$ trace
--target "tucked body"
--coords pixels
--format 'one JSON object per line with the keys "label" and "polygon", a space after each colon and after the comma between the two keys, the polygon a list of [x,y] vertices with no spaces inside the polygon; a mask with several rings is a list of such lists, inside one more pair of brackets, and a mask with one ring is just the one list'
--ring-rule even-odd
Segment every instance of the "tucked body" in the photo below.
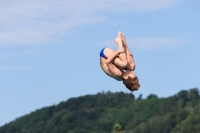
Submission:
{"label": "tucked body", "polygon": [[[108,76],[113,78],[117,80],[118,81],[122,81],[123,79],[123,82],[129,90],[130,88],[131,92],[132,90],[136,90],[140,87],[137,76],[135,75],[133,71],[135,68],[135,64],[134,62],[132,53],[129,51],[128,46],[125,39],[124,35],[120,32],[118,32],[117,39],[116,37],[115,42],[118,46],[118,50],[116,51],[106,47],[101,50],[100,53],[100,65],[102,69]],[[128,82],[130,83],[127,83]],[[128,85],[128,88],[127,86]]]}

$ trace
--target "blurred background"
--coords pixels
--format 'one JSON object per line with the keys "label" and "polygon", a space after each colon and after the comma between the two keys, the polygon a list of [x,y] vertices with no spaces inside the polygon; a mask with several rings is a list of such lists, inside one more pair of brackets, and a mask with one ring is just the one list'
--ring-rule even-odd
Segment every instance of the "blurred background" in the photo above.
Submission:
{"label": "blurred background", "polygon": [[129,46],[130,51],[132,51],[136,64],[136,68],[135,72],[139,79],[141,86],[139,90],[132,93],[137,97],[141,94],[145,97],[150,94],[155,94],[159,97],[167,97],[173,95],[183,89],[188,89],[200,86],[199,78],[200,72],[199,50],[200,32],[200,2],[197,0],[139,0],[103,0],[99,1],[87,0],[83,1],[79,0],[59,0],[61,1],[46,0],[24,1],[26,0],[11,1],[1,0],[0,3],[0,126],[32,111],[43,107],[53,105],[72,97],[82,96],[88,94],[95,94],[99,92],[106,91],[117,92],[121,91],[129,93],[130,91],[124,86],[122,82],[117,81],[105,75],[101,69],[99,63],[99,52],[104,47],[109,47],[117,51],[117,45],[113,42],[119,30],[124,33]]}

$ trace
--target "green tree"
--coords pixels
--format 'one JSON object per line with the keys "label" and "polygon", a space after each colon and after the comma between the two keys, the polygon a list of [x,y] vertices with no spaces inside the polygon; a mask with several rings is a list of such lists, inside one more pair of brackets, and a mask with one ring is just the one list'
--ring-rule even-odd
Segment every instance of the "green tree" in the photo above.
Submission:
{"label": "green tree", "polygon": [[[151,94],[146,98],[142,98],[141,94],[138,99],[134,99],[132,93],[117,92],[115,93],[109,92],[105,93],[99,93],[95,95],[90,95],[82,96],[75,98],[71,98],[66,101],[61,102],[57,105],[55,105],[36,110],[31,113],[15,119],[15,120],[0,127],[0,133],[107,133],[107,131],[114,131],[111,133],[122,133],[121,128],[122,126],[126,133],[199,133],[200,129],[200,97],[198,89],[194,88],[194,89],[180,91],[180,92],[174,95],[167,98],[159,98],[155,95]],[[121,125],[117,124],[113,125],[114,121],[120,123]],[[113,130],[110,128],[113,127]]]}
{"label": "green tree", "polygon": [[149,94],[151,95],[147,96],[147,100],[148,99],[158,98],[158,96],[154,94]]}
{"label": "green tree", "polygon": [[121,125],[119,124],[115,124],[113,128],[113,129],[112,133],[126,133],[123,131],[121,131]]}
{"label": "green tree", "polygon": [[137,99],[138,100],[142,100],[142,94],[140,94]]}

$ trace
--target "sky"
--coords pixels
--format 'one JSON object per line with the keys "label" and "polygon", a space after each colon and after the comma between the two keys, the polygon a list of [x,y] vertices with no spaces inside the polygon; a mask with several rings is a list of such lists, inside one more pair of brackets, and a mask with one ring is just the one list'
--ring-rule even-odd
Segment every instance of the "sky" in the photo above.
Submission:
{"label": "sky", "polygon": [[166,97],[171,96],[179,92],[180,90],[200,87],[199,77],[200,73],[200,59],[200,50],[200,0],[104,0],[99,1],[89,0],[61,0],[57,1],[49,0],[36,0],[32,1],[20,0],[0,0],[0,126],[1,126],[19,117],[41,108],[57,104],[70,98],[109,91],[131,93],[122,83],[105,75],[100,67],[99,60],[99,53],[102,48],[107,47],[117,50],[117,46],[114,41],[118,31],[123,32],[125,36],[130,50],[133,54],[136,66],[135,72],[138,77],[141,86],[139,90],[132,93],[137,97],[141,93],[144,98],[151,94],[155,94],[159,97]]}

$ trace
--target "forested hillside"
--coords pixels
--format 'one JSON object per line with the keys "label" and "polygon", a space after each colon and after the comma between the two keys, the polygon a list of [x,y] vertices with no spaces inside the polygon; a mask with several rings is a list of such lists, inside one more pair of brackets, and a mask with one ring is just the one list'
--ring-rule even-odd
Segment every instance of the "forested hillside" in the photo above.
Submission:
{"label": "forested hillside", "polygon": [[151,94],[145,99],[140,96],[136,99],[133,94],[129,93],[129,94],[121,92],[112,93],[110,92],[103,93],[99,93],[95,95],[88,95],[75,98],[71,98],[64,102],[62,102],[57,105],[42,108],[30,113],[30,114],[21,117],[1,127],[0,128],[0,133],[111,133],[114,125],[117,123],[121,124],[122,130],[126,133],[200,133],[200,97],[198,89],[194,88],[189,90],[183,90],[174,95],[167,98],[159,98],[155,95]]}

